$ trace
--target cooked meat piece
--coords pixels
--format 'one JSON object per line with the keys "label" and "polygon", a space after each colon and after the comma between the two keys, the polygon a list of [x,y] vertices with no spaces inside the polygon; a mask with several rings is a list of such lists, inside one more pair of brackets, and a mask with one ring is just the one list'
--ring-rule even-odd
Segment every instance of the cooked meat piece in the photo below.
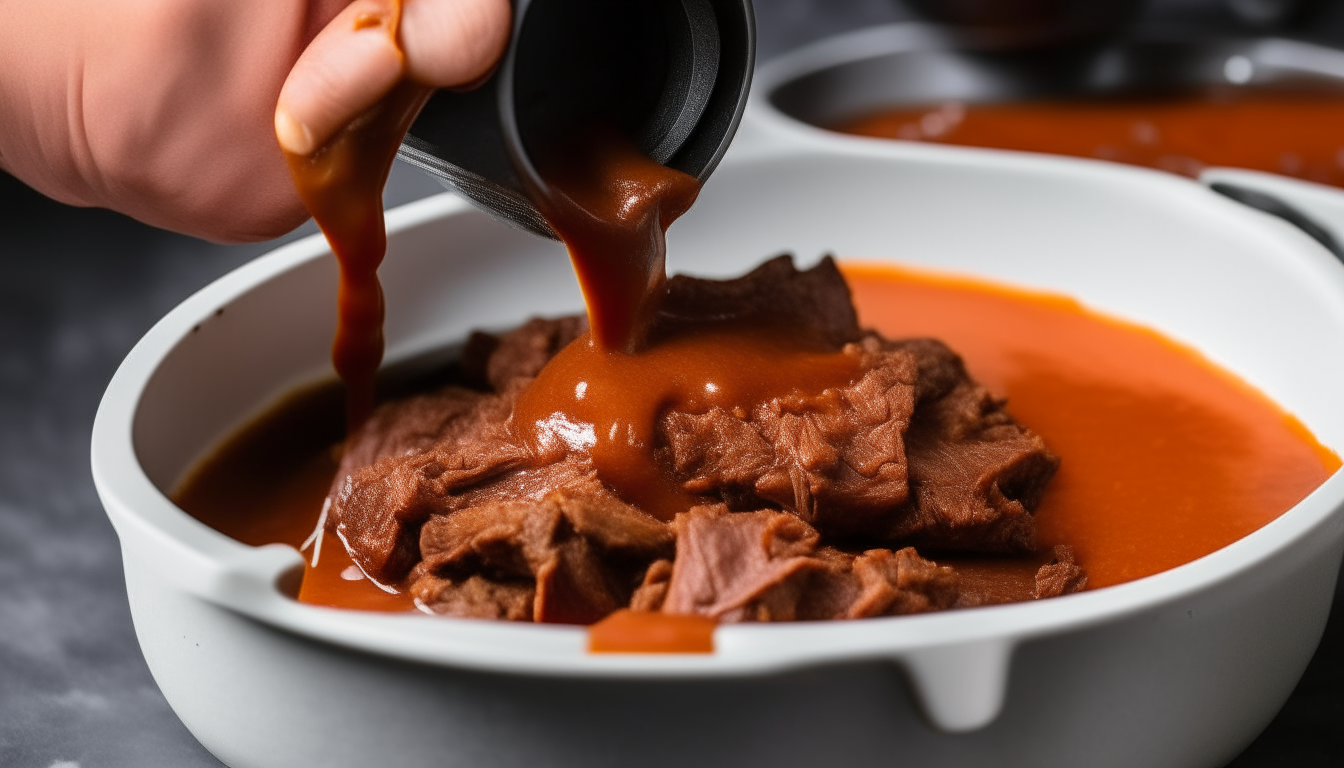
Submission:
{"label": "cooked meat piece", "polygon": [[469,441],[415,455],[390,457],[352,473],[329,499],[327,526],[341,538],[354,561],[372,578],[386,584],[398,582],[421,557],[416,542],[420,525],[433,513],[469,506],[473,500],[470,490],[487,480],[521,467],[526,457],[497,423]]}
{"label": "cooked meat piece", "polygon": [[[995,601],[984,587],[920,556],[913,547],[960,552],[1031,552],[1035,543],[1033,511],[1059,462],[1039,438],[1017,423],[988,391],[971,379],[958,355],[931,338],[890,341],[859,328],[844,279],[830,258],[803,272],[782,256],[733,281],[674,277],[649,337],[654,340],[725,321],[775,326],[851,358],[856,377],[846,386],[777,398],[747,409],[661,412],[655,425],[654,458],[689,495],[721,502],[692,508],[667,525],[620,500],[601,482],[587,451],[562,445],[554,456],[528,452],[514,437],[509,421],[516,399],[557,352],[587,330],[582,317],[532,321],[504,335],[474,334],[460,363],[470,386],[490,387],[488,393],[456,386],[382,406],[348,444],[329,499],[328,524],[365,572],[380,583],[408,585],[423,608],[446,615],[573,623],[594,622],[619,608],[703,615],[727,622],[837,619],[915,613]],[[1041,598],[1082,589],[1087,579],[1068,548],[1055,548],[1054,560],[1035,573],[1035,595]],[[1030,591],[1031,563],[1022,572],[1019,592]],[[889,543],[904,549],[866,548]]]}
{"label": "cooked meat piece", "polygon": [[[748,605],[755,606],[772,593],[794,589],[795,575],[816,569],[817,563],[809,556],[815,549],[819,539],[817,532],[795,516],[769,510],[732,513],[723,505],[696,507],[678,516],[673,524],[677,534],[676,552],[669,585],[662,609],[667,613],[698,614],[720,619],[730,612],[741,612]],[[795,618],[788,615],[777,617],[785,620]]]}
{"label": "cooked meat piece", "polygon": [[829,255],[809,270],[797,270],[790,255],[782,255],[767,261],[743,276],[726,280],[710,280],[677,275],[668,280],[667,293],[650,332],[651,341],[685,327],[732,320],[790,328],[813,337],[825,346],[837,350],[844,344],[858,340],[861,334],[848,286]]}
{"label": "cooked meat piece", "polygon": [[996,398],[968,376],[959,358],[938,341],[919,340],[912,342],[884,342],[881,347],[914,354],[921,373],[918,402],[904,440],[909,468],[910,496],[884,538],[935,550],[995,552],[1034,552],[1035,522],[1031,514],[1060,462],[1039,437],[1017,423],[1005,409],[1005,402]]}
{"label": "cooked meat piece", "polygon": [[908,493],[904,437],[914,406],[916,364],[911,353],[881,351],[873,341],[845,346],[844,354],[855,357],[862,375],[854,384],[813,395],[773,399],[746,413],[732,413],[716,408],[702,414],[667,412],[658,424],[663,459],[690,494],[716,494],[738,508],[774,504],[799,516],[829,537],[877,533],[891,526]]}
{"label": "cooked meat piece", "polygon": [[[582,316],[534,320],[497,338],[493,346],[476,339],[477,357],[485,360],[486,376],[498,391],[488,394],[455,386],[381,405],[361,429],[349,439],[328,497],[328,528],[340,535],[353,558],[373,578],[386,584],[400,580],[419,559],[417,540],[420,525],[434,512],[441,513],[502,498],[534,499],[558,488],[597,483],[586,457],[576,457],[542,467],[526,467],[527,454],[514,442],[505,425],[518,394],[552,356],[587,327]],[[489,347],[491,352],[482,358],[480,351]]]}
{"label": "cooked meat piece", "polygon": [[958,385],[968,380],[969,376],[961,358],[943,342],[929,338],[914,338],[889,340],[869,330],[865,335],[861,343],[891,352],[906,352],[914,357],[917,370],[915,394],[917,404],[943,397]]}
{"label": "cooked meat piece", "polygon": [[1035,591],[1033,596],[1037,599],[1060,596],[1080,591],[1086,588],[1087,576],[1083,568],[1077,564],[1072,547],[1065,545],[1055,545],[1051,562],[1041,566],[1037,571]]}
{"label": "cooked meat piece", "polygon": [[346,477],[358,470],[390,457],[403,457],[426,452],[445,441],[457,442],[470,439],[507,418],[513,407],[513,399],[482,393],[456,386],[448,386],[435,391],[380,405],[362,427],[346,441],[344,452],[330,492],[333,496],[339,491]]}
{"label": "cooked meat piece", "polygon": [[839,617],[850,618],[921,613],[949,608],[956,602],[960,590],[954,569],[934,563],[919,556],[914,548],[907,547],[899,550],[873,549],[853,558],[850,568],[861,589],[859,595],[842,614],[837,610],[839,606],[814,613],[819,618]]}
{"label": "cooked meat piece", "polygon": [[[421,529],[420,546],[424,559],[414,572],[413,594],[429,609],[449,615],[467,616],[494,614],[516,619],[563,623],[590,623],[627,604],[649,563],[674,551],[671,528],[605,493],[578,493],[560,489],[537,501],[502,501],[435,516]],[[523,615],[517,609],[521,585],[528,585],[534,595]],[[495,586],[486,590],[479,579]]]}
{"label": "cooked meat piece", "polygon": [[646,571],[641,584],[636,590],[631,599],[629,607],[634,610],[639,611],[656,612],[661,610],[665,600],[672,573],[673,561],[666,559],[660,559],[651,564]]}
{"label": "cooked meat piece", "polygon": [[412,583],[411,592],[418,603],[442,615],[464,618],[476,618],[527,621],[532,620],[536,589],[534,581],[527,579],[494,581],[476,573],[463,579],[452,579],[425,574]]}
{"label": "cooked meat piece", "polygon": [[485,380],[497,391],[503,391],[517,380],[534,378],[551,358],[566,346],[587,331],[587,320],[582,314],[552,319],[534,318],[518,328],[500,335],[496,345],[486,361]]}
{"label": "cooked meat piece", "polygon": [[[700,614],[726,622],[812,620],[904,614],[950,607],[958,595],[953,569],[936,566],[908,548],[899,551],[871,550],[857,556],[829,547],[818,548],[819,534],[793,515],[770,510],[734,513],[722,505],[697,507],[676,518],[677,549],[660,609],[667,613]],[[658,603],[650,598],[664,576],[652,567],[639,594],[642,609]]]}

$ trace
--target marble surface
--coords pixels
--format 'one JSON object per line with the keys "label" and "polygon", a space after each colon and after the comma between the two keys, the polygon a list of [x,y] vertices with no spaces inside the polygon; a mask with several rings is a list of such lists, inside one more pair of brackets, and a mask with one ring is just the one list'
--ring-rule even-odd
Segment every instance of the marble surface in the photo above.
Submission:
{"label": "marble surface", "polygon": [[[88,472],[89,431],[102,389],[122,357],[155,320],[183,298],[230,269],[274,247],[275,243],[223,247],[156,230],[104,211],[72,209],[50,202],[0,173],[0,386],[0,765],[8,768],[191,767],[220,765],[191,736],[166,705],[140,655],[127,608],[117,540],[96,498]],[[1339,599],[1322,645],[1294,694],[1276,720],[1233,765],[1239,768],[1258,766],[1336,766],[1344,762],[1344,603]],[[763,57],[805,41],[859,26],[907,18],[896,3],[883,0],[757,0]],[[1159,2],[1149,18],[1207,25],[1228,23],[1211,0]],[[412,169],[399,167],[388,190],[389,203],[403,202],[438,190],[435,184]],[[1298,34],[1344,42],[1344,14],[1321,11]]]}

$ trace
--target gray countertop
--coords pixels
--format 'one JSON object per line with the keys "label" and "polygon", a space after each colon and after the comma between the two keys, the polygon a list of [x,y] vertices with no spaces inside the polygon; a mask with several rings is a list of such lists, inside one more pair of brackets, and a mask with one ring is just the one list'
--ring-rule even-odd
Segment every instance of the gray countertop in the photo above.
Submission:
{"label": "gray countertop", "polygon": [[[182,767],[221,765],[195,741],[169,709],[141,657],[127,607],[117,540],[102,511],[89,477],[88,446],[91,425],[101,392],[122,357],[157,318],[198,288],[276,244],[220,247],[146,227],[107,211],[75,209],[52,203],[0,173],[0,266],[6,271],[0,283],[0,766],[17,768]],[[1344,605],[1339,598],[1320,648],[1285,709],[1233,766],[1344,766]],[[757,0],[763,58],[799,43],[858,26],[908,18],[895,3],[882,0]],[[1211,0],[1174,0],[1149,11],[1150,18],[1202,25],[1228,25]],[[438,191],[437,185],[410,168],[398,167],[387,196],[395,204]],[[1296,35],[1344,42],[1344,14],[1325,9]],[[291,237],[312,231],[310,224]]]}

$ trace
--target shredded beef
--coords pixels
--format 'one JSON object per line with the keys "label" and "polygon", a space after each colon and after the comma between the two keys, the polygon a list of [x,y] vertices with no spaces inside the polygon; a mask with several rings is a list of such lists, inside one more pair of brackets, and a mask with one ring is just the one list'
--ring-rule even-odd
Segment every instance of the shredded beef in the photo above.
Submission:
{"label": "shredded beef", "polygon": [[421,529],[420,546],[424,559],[416,568],[411,590],[422,605],[440,614],[460,616],[487,616],[564,623],[591,623],[628,603],[649,562],[672,553],[673,535],[668,526],[604,493],[579,494],[560,489],[537,501],[502,501],[435,516]]}
{"label": "shredded beef", "polygon": [[1053,549],[1051,562],[1041,566],[1036,575],[1034,597],[1038,599],[1055,597],[1080,591],[1086,587],[1087,581],[1086,573],[1076,562],[1072,547],[1065,545],[1055,545]]}
{"label": "shredded beef", "polygon": [[[688,492],[711,501],[664,523],[625,503],[602,483],[587,452],[566,450],[543,456],[530,454],[514,437],[509,422],[516,399],[555,354],[587,330],[584,318],[534,319],[507,334],[473,334],[464,351],[457,385],[383,405],[347,443],[328,499],[327,530],[338,534],[357,564],[377,582],[409,589],[424,609],[449,616],[589,624],[620,608],[709,616],[724,622],[839,619],[909,614],[992,602],[983,586],[925,558],[915,551],[1031,553],[1035,545],[1034,509],[1060,461],[995,398],[969,376],[959,356],[933,339],[890,340],[860,329],[847,286],[831,258],[803,272],[782,256],[735,280],[717,281],[675,276],[648,337],[652,340],[725,320],[788,327],[820,348],[852,357],[857,377],[846,386],[770,400],[746,410],[664,411],[656,421],[657,462]],[[1035,597],[1049,597],[1084,589],[1087,577],[1068,547],[1059,547],[1035,576]]]}
{"label": "shredded beef", "polygon": [[748,413],[735,414],[716,408],[702,414],[666,412],[658,426],[666,462],[690,494],[717,494],[737,507],[772,504],[795,514],[827,535],[842,536],[877,533],[895,522],[890,519],[907,499],[908,484],[904,437],[914,406],[915,360],[909,353],[885,351],[867,343],[847,345],[842,352],[857,359],[862,375],[854,384],[809,396],[772,399]]}
{"label": "shredded beef", "polygon": [[529,379],[535,377],[552,357],[587,330],[587,322],[583,316],[569,316],[556,319],[533,318],[519,328],[500,335],[490,354],[485,359],[483,377],[495,390],[505,390],[518,379]]}
{"label": "shredded beef", "polygon": [[1032,552],[1035,548],[1035,521],[1031,514],[1060,462],[1039,437],[1017,423],[1005,409],[1005,401],[996,398],[969,377],[959,357],[940,342],[924,339],[904,342],[881,342],[881,347],[914,354],[920,374],[919,398],[905,441],[909,465],[910,498],[883,537],[891,541],[905,541],[937,551]]}
{"label": "shredded beef", "polygon": [[519,393],[550,357],[582,331],[582,318],[570,317],[557,320],[534,319],[489,344],[491,351],[480,364],[497,391],[484,393],[455,386],[381,405],[347,444],[328,499],[328,527],[342,539],[354,560],[374,579],[388,585],[402,579],[421,557],[416,542],[420,525],[434,512],[444,513],[494,499],[539,498],[552,489],[586,484],[599,486],[585,457],[575,457],[544,467],[525,467],[527,456],[505,425]]}
{"label": "shredded beef", "polygon": [[790,255],[782,255],[766,261],[741,277],[725,280],[712,280],[676,275],[668,279],[666,295],[649,335],[655,340],[661,335],[684,327],[733,321],[786,327],[813,337],[834,350],[859,339],[861,333],[848,286],[832,258],[827,256],[809,270],[797,270]]}
{"label": "shredded beef", "polygon": [[[919,557],[913,549],[868,551],[856,556],[831,547],[820,547],[818,532],[793,515],[770,510],[732,513],[723,505],[697,507],[678,516],[674,524],[677,534],[677,554],[666,577],[667,586],[659,608],[668,613],[705,615],[725,622],[839,619],[922,612],[951,606],[957,598],[956,574]],[[647,579],[640,592],[659,582]],[[643,608],[655,602],[645,598]]]}

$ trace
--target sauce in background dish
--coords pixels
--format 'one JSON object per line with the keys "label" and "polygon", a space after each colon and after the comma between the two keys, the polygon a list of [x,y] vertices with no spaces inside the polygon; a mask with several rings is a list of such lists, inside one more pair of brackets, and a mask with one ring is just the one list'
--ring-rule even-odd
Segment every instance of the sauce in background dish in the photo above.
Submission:
{"label": "sauce in background dish", "polygon": [[[1070,543],[1087,569],[1090,588],[1118,584],[1175,567],[1212,552],[1264,526],[1310,493],[1341,465],[1338,456],[1317,442],[1302,424],[1256,390],[1189,349],[1144,328],[1094,313],[1068,298],[885,265],[846,264],[845,270],[862,321],[890,336],[934,336],[948,341],[963,357],[974,376],[1008,401],[1014,415],[1064,458],[1036,513],[1041,550],[1055,543]],[[174,493],[176,503],[198,519],[247,544],[279,542],[300,546],[313,529],[337,464],[332,448],[342,440],[339,391],[329,386],[295,395],[227,443]],[[316,566],[308,565],[298,599],[313,604],[372,610],[413,611],[410,596],[388,594],[360,575],[336,537],[328,537]],[[1039,560],[1028,557],[943,557],[930,553],[941,564],[954,565],[963,579],[996,584],[1006,599],[1029,598]]]}
{"label": "sauce in background dish", "polygon": [[1194,177],[1208,166],[1225,166],[1277,173],[1336,186],[1344,186],[1344,91],[1222,87],[1165,96],[969,104],[958,102],[922,107],[885,110],[837,124],[835,130],[864,136],[1086,157],[1156,168]]}

